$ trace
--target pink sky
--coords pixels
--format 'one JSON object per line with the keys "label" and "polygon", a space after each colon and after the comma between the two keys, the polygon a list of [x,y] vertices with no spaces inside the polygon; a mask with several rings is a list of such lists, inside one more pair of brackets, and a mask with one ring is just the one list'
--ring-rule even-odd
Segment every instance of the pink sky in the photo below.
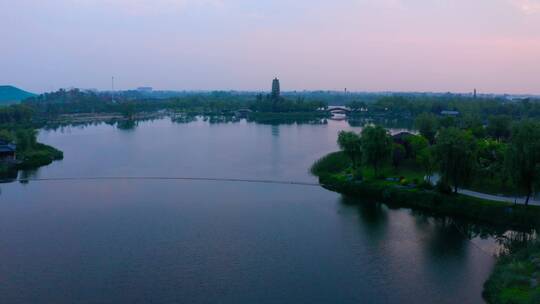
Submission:
{"label": "pink sky", "polygon": [[113,74],[120,89],[126,89],[142,86],[152,86],[158,89],[189,90],[233,89],[240,90],[267,90],[273,76],[281,77],[284,90],[348,89],[358,91],[440,91],[468,92],[476,88],[481,92],[510,93],[540,93],[540,0],[344,0],[340,1],[230,0],[29,0],[8,1],[0,1],[0,34],[3,38],[0,48],[0,84],[11,84],[36,92],[53,90],[63,87],[74,87],[108,89]]}

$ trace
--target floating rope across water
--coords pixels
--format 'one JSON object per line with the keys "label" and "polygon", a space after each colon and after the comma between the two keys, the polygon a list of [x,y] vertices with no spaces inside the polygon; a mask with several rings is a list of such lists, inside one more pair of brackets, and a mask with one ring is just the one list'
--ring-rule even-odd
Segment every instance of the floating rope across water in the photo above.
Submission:
{"label": "floating rope across water", "polygon": [[251,179],[229,178],[220,178],[198,177],[147,177],[127,176],[123,177],[117,176],[111,176],[109,177],[61,177],[39,178],[20,178],[15,181],[22,182],[56,181],[78,181],[111,180],[169,180],[192,181],[202,181],[225,182],[259,183],[272,184],[294,185],[307,186],[320,186],[320,184],[307,182],[295,181],[270,180],[262,179]]}
{"label": "floating rope across water", "polygon": [[[106,177],[61,177],[39,178],[20,178],[15,181],[22,182],[60,181],[89,181],[112,180],[158,180],[166,181],[170,180],[189,181],[199,181],[222,182],[252,183],[273,184],[307,186],[314,186],[318,187],[323,185],[316,183],[296,181],[268,180],[266,179],[250,179],[228,178],[193,177],[158,177],[124,176],[125,177],[117,176],[110,176]],[[474,242],[466,235],[454,221],[453,224],[460,234],[483,253],[490,256],[494,256],[494,253],[490,253]]]}

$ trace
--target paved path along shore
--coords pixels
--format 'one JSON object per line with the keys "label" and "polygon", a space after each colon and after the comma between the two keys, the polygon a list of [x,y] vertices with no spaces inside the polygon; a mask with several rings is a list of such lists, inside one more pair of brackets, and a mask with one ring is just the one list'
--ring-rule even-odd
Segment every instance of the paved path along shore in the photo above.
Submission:
{"label": "paved path along shore", "polygon": [[[523,197],[511,197],[495,195],[488,194],[469,190],[464,189],[460,189],[459,188],[458,193],[469,196],[488,200],[503,202],[515,203],[520,204],[524,204],[525,202],[525,198]],[[540,205],[540,201],[532,198],[528,201],[530,205]]]}

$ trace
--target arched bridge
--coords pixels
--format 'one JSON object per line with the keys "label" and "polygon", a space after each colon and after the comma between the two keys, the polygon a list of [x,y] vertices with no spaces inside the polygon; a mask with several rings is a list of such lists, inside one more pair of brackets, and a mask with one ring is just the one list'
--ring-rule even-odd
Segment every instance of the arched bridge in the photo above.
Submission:
{"label": "arched bridge", "polygon": [[330,106],[325,110],[328,112],[334,114],[348,114],[353,111],[348,107],[342,106]]}

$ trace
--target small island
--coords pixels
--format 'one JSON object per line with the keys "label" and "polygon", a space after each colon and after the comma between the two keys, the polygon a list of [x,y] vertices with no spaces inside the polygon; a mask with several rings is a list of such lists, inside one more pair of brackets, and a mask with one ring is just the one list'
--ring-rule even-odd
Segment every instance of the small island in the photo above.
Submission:
{"label": "small island", "polygon": [[37,142],[37,130],[31,124],[32,112],[30,108],[20,105],[13,105],[8,107],[0,108],[0,180],[12,180],[17,178],[18,170],[32,170],[49,164],[56,160],[63,160],[63,152],[53,147]]}

